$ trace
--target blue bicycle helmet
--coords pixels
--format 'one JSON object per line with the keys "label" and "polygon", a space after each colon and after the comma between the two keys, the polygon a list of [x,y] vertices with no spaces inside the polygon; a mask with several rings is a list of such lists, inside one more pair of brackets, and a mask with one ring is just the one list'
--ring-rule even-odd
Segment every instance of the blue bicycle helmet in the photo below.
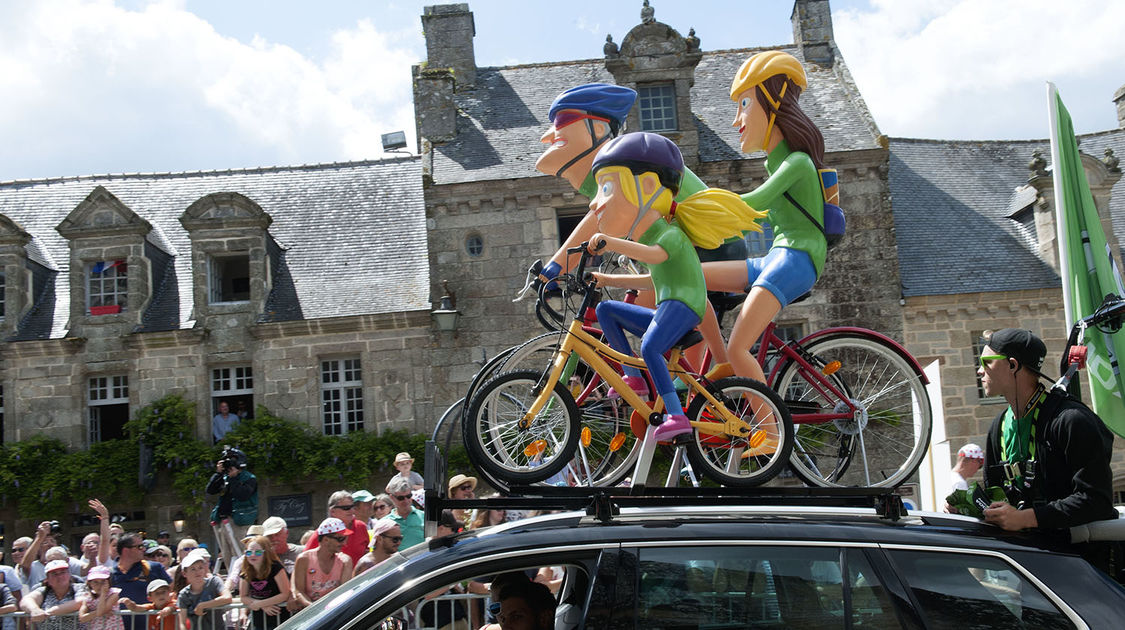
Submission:
{"label": "blue bicycle helmet", "polygon": [[580,110],[606,118],[610,120],[613,133],[616,134],[636,100],[638,94],[633,89],[617,85],[598,83],[591,83],[570,88],[558,95],[549,109],[548,118],[553,123],[558,111],[566,109]]}
{"label": "blue bicycle helmet", "polygon": [[678,193],[684,168],[683,158],[679,149],[672,141],[661,135],[647,132],[637,132],[624,135],[607,142],[595,158],[591,170],[596,173],[600,168],[611,166],[624,166],[637,175],[646,172],[653,172],[657,174],[663,186],[672,191],[673,195]]}

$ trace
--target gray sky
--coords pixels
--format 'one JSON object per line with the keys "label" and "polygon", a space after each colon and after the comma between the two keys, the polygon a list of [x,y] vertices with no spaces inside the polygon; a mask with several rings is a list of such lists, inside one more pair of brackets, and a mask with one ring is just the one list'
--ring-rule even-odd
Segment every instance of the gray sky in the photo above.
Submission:
{"label": "gray sky", "polygon": [[[409,67],[426,56],[419,17],[426,2],[411,0],[168,0],[0,0],[0,181],[101,173],[203,170],[380,158],[380,133],[404,129],[414,147]],[[832,4],[836,40],[882,132],[892,136],[958,139],[1044,138],[1047,134],[1045,80],[1056,82],[1081,134],[1117,127],[1112,95],[1125,81],[1125,2],[1034,0],[836,0]],[[639,20],[640,0],[570,0],[562,5],[540,1],[479,0],[468,3],[475,16],[477,64],[483,66],[597,58],[607,33],[619,42]],[[658,19],[685,34],[694,26],[705,51],[791,43],[791,0],[652,1]]]}

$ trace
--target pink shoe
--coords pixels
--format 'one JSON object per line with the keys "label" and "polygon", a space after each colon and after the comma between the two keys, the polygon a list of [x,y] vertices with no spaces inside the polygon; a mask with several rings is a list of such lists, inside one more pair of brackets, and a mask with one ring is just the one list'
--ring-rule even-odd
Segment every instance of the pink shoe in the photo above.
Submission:
{"label": "pink shoe", "polygon": [[679,414],[666,414],[662,423],[656,429],[654,433],[654,438],[658,441],[669,441],[675,438],[692,432],[692,427],[689,420],[685,415]]}
{"label": "pink shoe", "polygon": [[[623,377],[624,382],[637,394],[643,398],[647,397],[649,394],[648,384],[643,377],[631,376],[627,375]],[[615,388],[610,388],[606,396],[609,399],[616,399],[621,397]]]}

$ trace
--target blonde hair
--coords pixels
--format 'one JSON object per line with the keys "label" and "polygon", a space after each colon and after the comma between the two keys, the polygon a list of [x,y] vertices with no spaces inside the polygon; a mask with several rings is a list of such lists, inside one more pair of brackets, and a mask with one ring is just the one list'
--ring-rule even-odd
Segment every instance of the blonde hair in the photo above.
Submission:
{"label": "blonde hair", "polygon": [[767,216],[766,212],[756,210],[747,205],[738,195],[725,189],[709,188],[693,194],[681,202],[676,203],[671,190],[662,186],[656,173],[647,172],[636,175],[628,168],[623,166],[608,166],[598,170],[597,175],[605,173],[618,173],[621,184],[621,191],[629,202],[639,208],[643,205],[640,198],[644,183],[651,181],[659,192],[656,196],[644,201],[668,220],[674,220],[694,245],[707,249],[714,249],[730,238],[739,237],[748,232],[762,232],[758,220]]}

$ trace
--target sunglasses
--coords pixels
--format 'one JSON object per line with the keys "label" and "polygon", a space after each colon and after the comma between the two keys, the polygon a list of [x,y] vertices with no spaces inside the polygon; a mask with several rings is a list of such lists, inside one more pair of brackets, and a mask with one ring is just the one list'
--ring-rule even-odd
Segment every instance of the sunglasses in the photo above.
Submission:
{"label": "sunglasses", "polygon": [[983,355],[979,358],[981,367],[987,369],[987,363],[991,361],[1002,359],[1007,359],[1008,357],[1001,355]]}
{"label": "sunglasses", "polygon": [[184,547],[180,549],[179,548],[179,552],[184,553],[190,552],[196,549],[197,549],[197,547],[191,546],[187,547]]}
{"label": "sunglasses", "polygon": [[154,557],[169,557],[170,554],[167,553],[162,551],[157,551],[159,552],[154,552],[148,555],[150,555]]}
{"label": "sunglasses", "polygon": [[393,498],[397,500],[406,500],[411,498],[411,495],[407,494],[408,495],[393,495]]}
{"label": "sunglasses", "polygon": [[325,537],[336,541],[340,543],[344,543],[347,539],[347,536],[331,535],[326,535]]}
{"label": "sunglasses", "polygon": [[603,122],[610,123],[609,119],[585,113],[571,111],[573,112],[560,112],[556,114],[553,123],[553,127],[557,130],[561,129],[569,125],[584,119],[589,119]]}
{"label": "sunglasses", "polygon": [[383,534],[379,534],[379,536],[391,541],[397,544],[402,542],[404,536],[388,536]]}
{"label": "sunglasses", "polygon": [[463,491],[472,491],[474,487],[472,484],[467,483],[457,487],[457,489]]}
{"label": "sunglasses", "polygon": [[345,505],[341,505],[335,506],[335,509],[343,510],[346,511],[354,509],[355,505],[354,502],[353,504]]}
{"label": "sunglasses", "polygon": [[253,550],[247,549],[244,554],[247,557],[260,557],[264,555],[265,551],[261,549]]}
{"label": "sunglasses", "polygon": [[26,547],[18,548],[13,547],[11,550],[11,553],[21,553],[25,552],[27,548]]}
{"label": "sunglasses", "polygon": [[374,509],[377,511],[378,510],[387,509],[391,509],[391,506],[381,503],[375,505]]}

